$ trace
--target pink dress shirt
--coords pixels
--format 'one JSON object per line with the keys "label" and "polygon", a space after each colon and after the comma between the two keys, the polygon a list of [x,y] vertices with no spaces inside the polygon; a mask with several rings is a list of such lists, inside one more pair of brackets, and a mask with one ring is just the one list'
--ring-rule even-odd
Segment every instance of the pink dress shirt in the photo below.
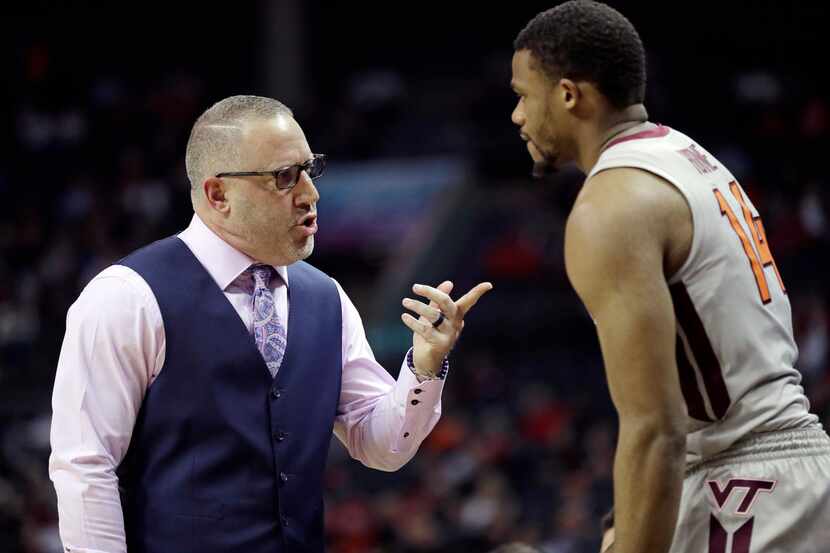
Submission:
{"label": "pink dress shirt", "polygon": [[[126,553],[123,517],[115,471],[128,449],[135,420],[147,390],[163,369],[166,343],[162,318],[155,298],[146,281],[130,268],[113,264],[92,279],[69,310],[54,388],[49,472],[57,493],[60,533],[65,551],[92,553]],[[375,360],[357,310],[336,280],[342,312],[342,382],[334,433],[354,458],[371,468],[393,472],[409,461],[440,418],[443,380],[420,381],[403,362],[397,381]],[[237,282],[238,276],[256,261],[224,242],[195,215],[190,224],[179,236],[219,286],[250,332],[252,321],[251,297]],[[290,339],[290,323],[287,319],[290,278],[287,267],[274,267],[282,278],[271,279],[277,310]]]}

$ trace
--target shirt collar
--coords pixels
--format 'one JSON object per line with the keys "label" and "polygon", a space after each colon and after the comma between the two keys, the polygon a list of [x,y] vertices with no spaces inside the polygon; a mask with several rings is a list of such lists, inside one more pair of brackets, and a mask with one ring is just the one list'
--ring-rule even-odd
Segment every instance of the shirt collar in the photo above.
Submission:
{"label": "shirt collar", "polygon": [[[188,227],[184,230],[178,236],[189,248],[217,284],[223,291],[238,278],[240,274],[258,261],[230,245],[215,233],[195,213]],[[286,266],[272,266],[281,277],[286,286],[288,286],[288,272]]]}

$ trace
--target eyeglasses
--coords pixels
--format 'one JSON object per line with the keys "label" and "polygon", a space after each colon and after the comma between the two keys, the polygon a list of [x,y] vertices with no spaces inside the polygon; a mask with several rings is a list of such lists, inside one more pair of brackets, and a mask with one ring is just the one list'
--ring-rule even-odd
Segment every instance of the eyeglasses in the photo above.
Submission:
{"label": "eyeglasses", "polygon": [[215,174],[215,178],[230,177],[257,176],[272,176],[275,180],[277,189],[284,190],[292,189],[298,182],[301,174],[304,170],[311,179],[315,179],[321,176],[325,171],[327,156],[324,154],[313,154],[311,159],[304,163],[285,167],[270,171],[247,171],[225,172]]}

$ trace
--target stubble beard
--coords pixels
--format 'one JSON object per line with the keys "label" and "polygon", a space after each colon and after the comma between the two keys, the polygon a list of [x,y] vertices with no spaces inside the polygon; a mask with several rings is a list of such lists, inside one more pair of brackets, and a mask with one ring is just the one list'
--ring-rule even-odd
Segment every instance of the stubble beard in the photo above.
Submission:
{"label": "stubble beard", "polygon": [[297,250],[297,260],[303,260],[308,258],[312,253],[315,245],[314,240],[314,235],[307,237],[305,244]]}

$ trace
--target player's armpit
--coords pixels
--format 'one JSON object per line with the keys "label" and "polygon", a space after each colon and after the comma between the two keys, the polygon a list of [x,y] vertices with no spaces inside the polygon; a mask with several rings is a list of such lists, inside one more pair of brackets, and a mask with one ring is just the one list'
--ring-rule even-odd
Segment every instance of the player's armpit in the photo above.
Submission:
{"label": "player's armpit", "polygon": [[636,170],[608,170],[592,178],[580,195],[567,224],[565,252],[567,272],[574,287],[596,323],[610,390],[620,421],[620,433],[614,469],[616,519],[614,552],[621,553],[637,551],[667,551],[671,543],[680,496],[685,445],[685,406],[680,389],[675,360],[675,325],[671,299],[663,271],[668,236],[661,217],[661,195],[655,191],[654,177]]}

